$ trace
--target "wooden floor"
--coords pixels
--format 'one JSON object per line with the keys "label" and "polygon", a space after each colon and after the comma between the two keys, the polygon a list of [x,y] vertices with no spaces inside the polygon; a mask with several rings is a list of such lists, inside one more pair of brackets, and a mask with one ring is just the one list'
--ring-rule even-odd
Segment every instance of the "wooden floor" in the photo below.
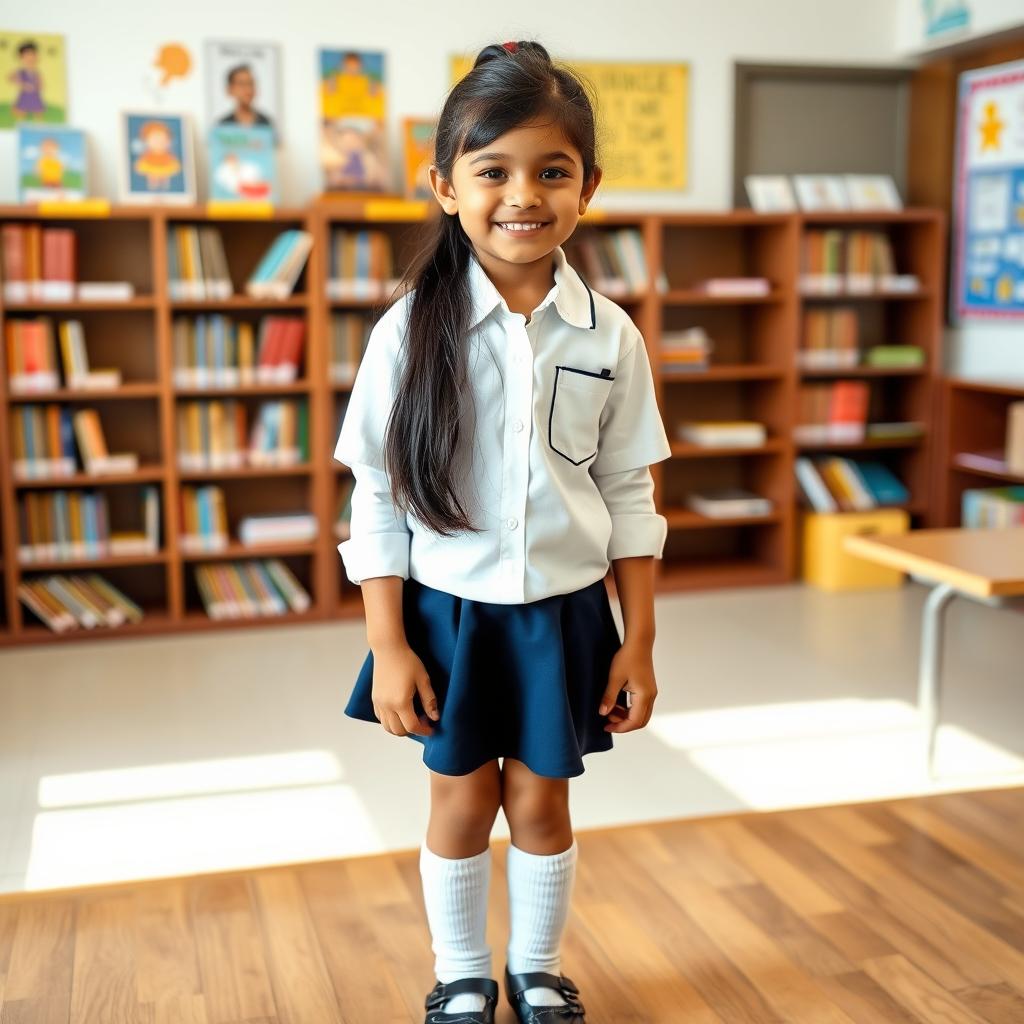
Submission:
{"label": "wooden floor", "polygon": [[[579,858],[571,912],[562,949],[562,970],[579,985],[589,1024],[737,1024],[885,1022],[1020,1024],[1024,1019],[1024,789],[1006,789],[839,807],[710,818],[578,833]],[[418,851],[399,854],[0,899],[0,1024],[271,1024],[385,1024],[423,1021],[423,998],[435,979],[418,872]],[[507,922],[504,865],[507,843],[495,841],[488,931],[497,979],[503,971]],[[498,1023],[515,1020],[502,995]]]}

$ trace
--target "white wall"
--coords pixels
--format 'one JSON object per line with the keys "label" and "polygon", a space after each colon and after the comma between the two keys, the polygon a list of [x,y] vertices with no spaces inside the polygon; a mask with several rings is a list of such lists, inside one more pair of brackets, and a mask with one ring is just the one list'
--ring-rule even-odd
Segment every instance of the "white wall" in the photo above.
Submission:
{"label": "white wall", "polygon": [[[455,52],[476,53],[484,44],[514,38],[538,38],[554,56],[572,59],[689,61],[692,73],[690,188],[679,193],[606,194],[599,205],[657,208],[727,208],[731,205],[733,62],[893,63],[898,9],[890,0],[735,0],[709,4],[704,0],[593,0],[589,3],[522,0],[510,10],[479,2],[400,3],[390,0],[367,3],[296,0],[275,4],[232,0],[177,0],[152,7],[132,0],[107,0],[103,5],[73,0],[46,0],[5,10],[4,29],[62,33],[67,47],[70,123],[87,130],[93,155],[93,193],[116,197],[115,160],[118,144],[117,111],[126,107],[152,107],[150,66],[160,43],[180,42],[190,49],[198,65],[188,79],[174,81],[165,91],[164,109],[187,111],[205,135],[202,51],[205,38],[276,40],[283,46],[284,110],[283,199],[302,204],[320,189],[314,142],[316,126],[315,52],[318,45],[384,50],[387,54],[393,143],[400,115],[437,113],[448,86],[448,56]],[[0,131],[0,201],[15,200],[14,133]],[[199,186],[205,197],[205,160]]]}
{"label": "white wall", "polygon": [[896,44],[899,51],[907,56],[925,55],[945,49],[978,41],[986,37],[1024,25],[1024,6],[1020,0],[967,0],[968,22],[964,27],[951,30],[929,38],[926,34],[923,0],[900,0]]}

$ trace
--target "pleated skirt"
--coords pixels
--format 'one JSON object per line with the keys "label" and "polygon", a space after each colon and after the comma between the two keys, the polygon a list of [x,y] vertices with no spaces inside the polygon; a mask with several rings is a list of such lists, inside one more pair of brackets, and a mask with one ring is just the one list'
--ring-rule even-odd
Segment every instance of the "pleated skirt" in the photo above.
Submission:
{"label": "pleated skirt", "polygon": [[[403,618],[407,642],[424,663],[438,702],[439,720],[428,719],[417,692],[412,701],[415,713],[432,726],[432,735],[406,734],[423,746],[423,764],[444,775],[466,775],[495,758],[512,757],[525,763],[535,774],[562,779],[583,774],[585,754],[613,749],[612,734],[604,729],[609,717],[598,713],[613,657],[622,644],[603,578],[577,591],[521,604],[500,604],[462,598],[410,578],[403,583]],[[372,704],[373,652],[368,651],[344,709],[346,716],[380,725]],[[618,702],[626,706],[622,690]]]}

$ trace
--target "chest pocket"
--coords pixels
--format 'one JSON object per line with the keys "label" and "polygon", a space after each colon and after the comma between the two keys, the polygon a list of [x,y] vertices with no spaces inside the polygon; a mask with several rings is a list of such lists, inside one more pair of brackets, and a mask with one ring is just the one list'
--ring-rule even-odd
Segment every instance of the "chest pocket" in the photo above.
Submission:
{"label": "chest pocket", "polygon": [[553,450],[574,464],[578,465],[597,455],[600,416],[614,380],[608,369],[597,371],[559,365],[555,370],[548,426],[549,444]]}

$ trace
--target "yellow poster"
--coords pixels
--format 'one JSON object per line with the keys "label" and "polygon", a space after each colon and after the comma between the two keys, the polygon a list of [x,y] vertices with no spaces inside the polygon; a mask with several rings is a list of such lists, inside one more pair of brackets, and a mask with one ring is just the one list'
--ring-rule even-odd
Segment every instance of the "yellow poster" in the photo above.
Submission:
{"label": "yellow poster", "polygon": [[0,32],[0,128],[10,128],[22,123],[39,123],[62,124],[66,122],[68,101],[66,91],[64,38],[58,35],[28,32]]}
{"label": "yellow poster", "polygon": [[[620,191],[684,190],[688,184],[688,123],[689,65],[673,63],[568,62],[569,66],[593,85],[597,98],[597,119],[606,144],[601,166],[604,172],[601,189]],[[451,58],[451,80],[453,85],[471,69],[474,58],[456,56]]]}

